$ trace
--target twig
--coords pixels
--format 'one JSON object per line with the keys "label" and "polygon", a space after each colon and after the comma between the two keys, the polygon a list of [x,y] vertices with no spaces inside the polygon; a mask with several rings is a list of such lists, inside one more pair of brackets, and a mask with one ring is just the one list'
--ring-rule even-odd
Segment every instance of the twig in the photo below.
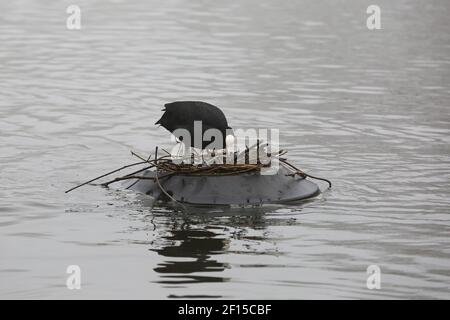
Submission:
{"label": "twig", "polygon": [[[156,180],[157,178],[155,177],[136,176],[134,175],[128,175],[126,176],[118,177],[106,183],[101,184],[102,186],[107,187],[111,184],[116,182],[126,180],[133,179],[137,179],[136,183],[137,182],[140,180]],[[163,179],[173,175],[175,173],[167,173],[169,174],[164,174],[158,177],[158,180],[159,179]],[[131,186],[127,187],[127,189],[131,187],[134,183]]]}
{"label": "twig", "polygon": [[166,159],[170,157],[170,154],[166,156],[163,156],[157,159],[155,154],[155,159],[151,160],[149,160],[151,157],[151,155],[149,156],[147,160],[143,157],[139,155],[133,151],[130,151],[132,155],[143,161],[148,162],[158,162],[159,160]]}
{"label": "twig", "polygon": [[[148,167],[142,169],[142,170],[132,173],[133,174],[135,174],[145,170],[149,169],[153,167],[153,165]],[[137,183],[139,182],[138,178],[137,180],[127,187],[126,189],[128,189],[132,187]],[[150,153],[147,159],[147,162],[149,162],[151,158],[151,153]],[[108,185],[107,183],[106,188]]]}
{"label": "twig", "polygon": [[104,177],[114,173],[130,167],[142,164],[147,163],[147,161],[141,161],[143,162],[139,162],[124,166],[120,168],[114,170],[102,175],[83,183],[76,186],[64,192],[66,193],[70,192],[82,186],[86,185]]}
{"label": "twig", "polygon": [[163,151],[167,153],[167,155],[171,156],[171,153],[170,153],[166,150],[163,148],[161,148]]}
{"label": "twig", "polygon": [[[137,154],[133,151],[130,151],[132,155],[146,162],[148,162],[151,157],[151,154],[147,160],[145,159],[141,156]],[[155,159],[156,161],[156,156]]]}
{"label": "twig", "polygon": [[[136,174],[146,170],[154,167],[155,165],[156,164],[151,164],[153,165],[148,166],[131,173],[119,178],[123,178],[125,177],[134,176]],[[107,187],[109,186],[109,184],[119,181],[121,181],[116,178],[112,180],[101,184],[102,186]]]}
{"label": "twig", "polygon": [[299,174],[300,176],[307,177],[318,180],[324,181],[328,183],[330,189],[332,186],[332,184],[330,180],[323,178],[314,176],[306,173],[296,167],[285,160],[281,160],[280,158],[280,161],[289,166],[293,169],[295,170],[294,173],[295,174]]}
{"label": "twig", "polygon": [[185,210],[183,211],[187,211],[187,208],[181,203],[175,199],[164,189],[160,183],[158,175],[158,168],[157,161],[158,147],[156,147],[155,151],[156,169],[155,180],[158,186],[165,195],[176,203],[177,203]]}

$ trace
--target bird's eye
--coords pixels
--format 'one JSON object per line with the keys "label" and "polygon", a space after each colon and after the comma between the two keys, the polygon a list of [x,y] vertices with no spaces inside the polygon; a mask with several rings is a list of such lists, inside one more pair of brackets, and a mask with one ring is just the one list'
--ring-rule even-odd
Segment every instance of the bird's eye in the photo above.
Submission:
{"label": "bird's eye", "polygon": [[179,136],[178,139],[179,141],[183,141],[183,136]]}

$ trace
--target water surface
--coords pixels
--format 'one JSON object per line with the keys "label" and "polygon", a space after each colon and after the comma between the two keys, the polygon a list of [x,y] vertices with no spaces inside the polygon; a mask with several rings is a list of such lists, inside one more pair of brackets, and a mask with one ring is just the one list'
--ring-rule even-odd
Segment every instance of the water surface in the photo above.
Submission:
{"label": "water surface", "polygon": [[[182,297],[311,299],[360,298],[450,298],[450,145],[450,6],[448,1],[377,1],[382,11],[382,30],[368,31],[365,20],[368,1],[137,1],[75,1],[82,9],[82,30],[66,30],[66,7],[74,1],[3,1],[0,5],[0,201],[0,298],[178,298]],[[214,213],[197,210],[186,216],[161,207],[150,210],[147,199],[126,191],[87,186],[66,195],[63,191],[87,179],[134,161],[129,150],[146,154],[158,146],[171,147],[168,133],[154,126],[164,102],[188,99],[202,100],[222,106],[233,127],[279,128],[282,147],[288,149],[288,159],[307,172],[332,179],[334,187],[315,199],[299,205],[266,207],[248,210],[234,209]],[[74,263],[82,269],[82,290],[67,290],[65,269]],[[381,290],[366,289],[366,268],[374,263],[382,269]]]}

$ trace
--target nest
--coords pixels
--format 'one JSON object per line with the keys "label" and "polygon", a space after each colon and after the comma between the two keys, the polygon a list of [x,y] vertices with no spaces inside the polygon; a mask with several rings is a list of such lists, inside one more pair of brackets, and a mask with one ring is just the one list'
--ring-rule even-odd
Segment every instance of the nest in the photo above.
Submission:
{"label": "nest", "polygon": [[[140,160],[140,161],[119,168],[102,175],[78,185],[66,191],[67,193],[80,187],[86,185],[117,172],[131,167],[142,166],[140,169],[126,175],[117,177],[113,179],[100,184],[101,186],[108,187],[110,184],[125,180],[136,179],[136,181],[148,179],[155,180],[158,185],[164,193],[173,199],[164,189],[161,185],[159,180],[167,178],[176,175],[201,176],[226,176],[260,172],[262,168],[270,167],[272,161],[278,161],[292,173],[288,174],[293,176],[298,175],[304,178],[309,177],[314,179],[326,181],[331,188],[331,182],[326,179],[317,177],[307,174],[287,161],[287,159],[282,157],[287,151],[281,150],[274,154],[266,153],[268,157],[261,162],[259,158],[260,144],[255,145],[239,153],[235,152],[231,156],[227,158],[225,153],[215,154],[209,154],[209,158],[205,159],[203,154],[192,154],[187,158],[174,157],[168,152],[162,149],[167,154],[162,156],[158,156],[158,147],[156,147],[155,154],[145,158],[132,151],[131,154]],[[144,171],[152,169],[156,171],[155,177],[151,177],[140,175]],[[191,161],[185,162],[190,159]]]}
{"label": "nest", "polygon": [[234,175],[252,172],[258,172],[265,165],[259,164],[215,164],[204,166],[198,166],[190,164],[178,164],[171,162],[164,162],[158,166],[161,172],[166,172],[174,174],[182,175],[197,176],[215,176]]}

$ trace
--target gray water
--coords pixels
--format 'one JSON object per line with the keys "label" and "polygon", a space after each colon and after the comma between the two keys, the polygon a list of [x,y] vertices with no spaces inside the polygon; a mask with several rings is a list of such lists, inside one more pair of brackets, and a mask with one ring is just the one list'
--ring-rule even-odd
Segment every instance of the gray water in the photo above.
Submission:
{"label": "gray water", "polygon": [[[0,7],[0,297],[25,299],[134,298],[176,298],[180,297],[308,299],[450,298],[450,115],[450,4],[447,0],[419,1],[375,1],[381,8],[382,31],[366,29],[366,8],[373,1],[175,1],[38,1],[1,1]],[[307,172],[331,179],[334,187],[304,204],[211,212],[202,209],[186,215],[163,208],[150,208],[145,198],[124,190],[88,186],[64,195],[64,190],[102,173],[135,161],[129,150],[147,154],[157,146],[171,148],[168,132],[154,126],[164,103],[188,99],[203,100],[221,106],[233,127],[279,128],[281,147],[288,149],[287,159]],[[66,8],[70,3],[81,6],[82,30],[66,30]],[[67,265],[80,265],[82,290],[66,289]],[[368,265],[378,265],[381,270],[381,290],[366,288]]]}

